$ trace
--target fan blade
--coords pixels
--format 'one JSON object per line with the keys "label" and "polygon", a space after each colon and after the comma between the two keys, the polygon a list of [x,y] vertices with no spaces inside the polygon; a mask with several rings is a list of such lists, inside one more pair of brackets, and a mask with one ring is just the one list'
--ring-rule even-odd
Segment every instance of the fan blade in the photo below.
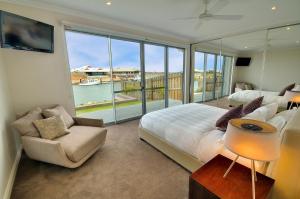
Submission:
{"label": "fan blade", "polygon": [[244,16],[242,15],[211,15],[211,16],[210,18],[218,20],[238,20],[242,18]]}
{"label": "fan blade", "polygon": [[218,0],[218,2],[208,10],[210,11],[208,12],[212,13],[216,13],[225,7],[230,3],[229,0]]}
{"label": "fan blade", "polygon": [[199,19],[199,17],[183,17],[179,18],[174,18],[171,20],[190,20]]}

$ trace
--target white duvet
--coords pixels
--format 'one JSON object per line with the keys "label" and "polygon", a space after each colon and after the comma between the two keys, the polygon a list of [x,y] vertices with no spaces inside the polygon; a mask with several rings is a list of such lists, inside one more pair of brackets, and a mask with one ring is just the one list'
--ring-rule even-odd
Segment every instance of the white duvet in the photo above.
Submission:
{"label": "white duvet", "polygon": [[274,102],[278,103],[280,107],[282,107],[286,108],[287,104],[287,102],[283,96],[278,96],[279,92],[266,91],[252,90],[243,90],[232,94],[228,97],[229,101],[235,103],[233,102],[242,104],[247,103],[261,96],[264,96],[263,103],[264,104],[269,104]]}
{"label": "white duvet", "polygon": [[222,151],[223,145],[221,142],[224,132],[217,130],[215,126],[216,121],[228,110],[202,104],[192,103],[173,107],[149,113],[143,116],[141,120],[141,127],[147,130],[176,147],[195,157],[201,161],[206,162]]}

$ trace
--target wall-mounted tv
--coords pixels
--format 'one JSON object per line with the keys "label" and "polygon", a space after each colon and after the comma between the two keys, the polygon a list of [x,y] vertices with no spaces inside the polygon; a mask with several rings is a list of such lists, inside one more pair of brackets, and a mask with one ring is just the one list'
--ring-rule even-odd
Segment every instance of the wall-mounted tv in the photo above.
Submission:
{"label": "wall-mounted tv", "polygon": [[236,61],[236,66],[249,66],[251,61],[251,57],[238,57]]}
{"label": "wall-mounted tv", "polygon": [[0,21],[1,43],[1,48],[10,48],[14,49],[32,51],[36,51],[50,53],[54,53],[54,27],[50,25],[37,21],[27,18],[10,13],[2,11],[0,11]]}

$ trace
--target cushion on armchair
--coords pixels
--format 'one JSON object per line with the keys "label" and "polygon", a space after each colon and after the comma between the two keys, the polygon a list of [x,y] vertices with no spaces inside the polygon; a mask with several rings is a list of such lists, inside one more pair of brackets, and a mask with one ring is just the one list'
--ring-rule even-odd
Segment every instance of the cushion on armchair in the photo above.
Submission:
{"label": "cushion on armchair", "polygon": [[36,119],[37,120],[43,119],[42,114],[41,115],[42,111],[41,108],[37,107],[26,114],[17,120],[12,123],[12,126],[23,136],[40,137],[40,135],[33,123]]}
{"label": "cushion on armchair", "polygon": [[73,161],[73,162],[77,162],[79,161],[84,157],[92,150],[105,141],[106,133],[107,130],[102,128],[97,127],[83,126],[73,126],[69,129],[71,133],[56,139],[55,140],[60,142],[69,159]]}
{"label": "cushion on armchair", "polygon": [[42,138],[47,139],[53,140],[53,139],[64,135],[69,133],[69,130],[67,129],[65,124],[62,118],[62,116],[55,116],[45,119],[37,120],[33,122],[36,127],[38,130]]}
{"label": "cushion on armchair", "polygon": [[67,128],[69,128],[74,124],[74,120],[73,119],[66,111],[62,106],[59,105],[51,109],[47,109],[43,110],[42,114],[47,118],[55,116],[57,116],[61,115],[65,124]]}

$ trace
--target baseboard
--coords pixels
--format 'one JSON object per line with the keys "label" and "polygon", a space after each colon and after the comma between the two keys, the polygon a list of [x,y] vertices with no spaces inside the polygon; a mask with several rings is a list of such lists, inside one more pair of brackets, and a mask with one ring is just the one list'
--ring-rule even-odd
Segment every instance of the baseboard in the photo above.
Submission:
{"label": "baseboard", "polygon": [[4,194],[3,199],[10,199],[11,194],[15,179],[18,168],[19,163],[21,158],[22,151],[22,147],[20,147],[17,152],[12,168],[9,176],[8,182],[6,186]]}

